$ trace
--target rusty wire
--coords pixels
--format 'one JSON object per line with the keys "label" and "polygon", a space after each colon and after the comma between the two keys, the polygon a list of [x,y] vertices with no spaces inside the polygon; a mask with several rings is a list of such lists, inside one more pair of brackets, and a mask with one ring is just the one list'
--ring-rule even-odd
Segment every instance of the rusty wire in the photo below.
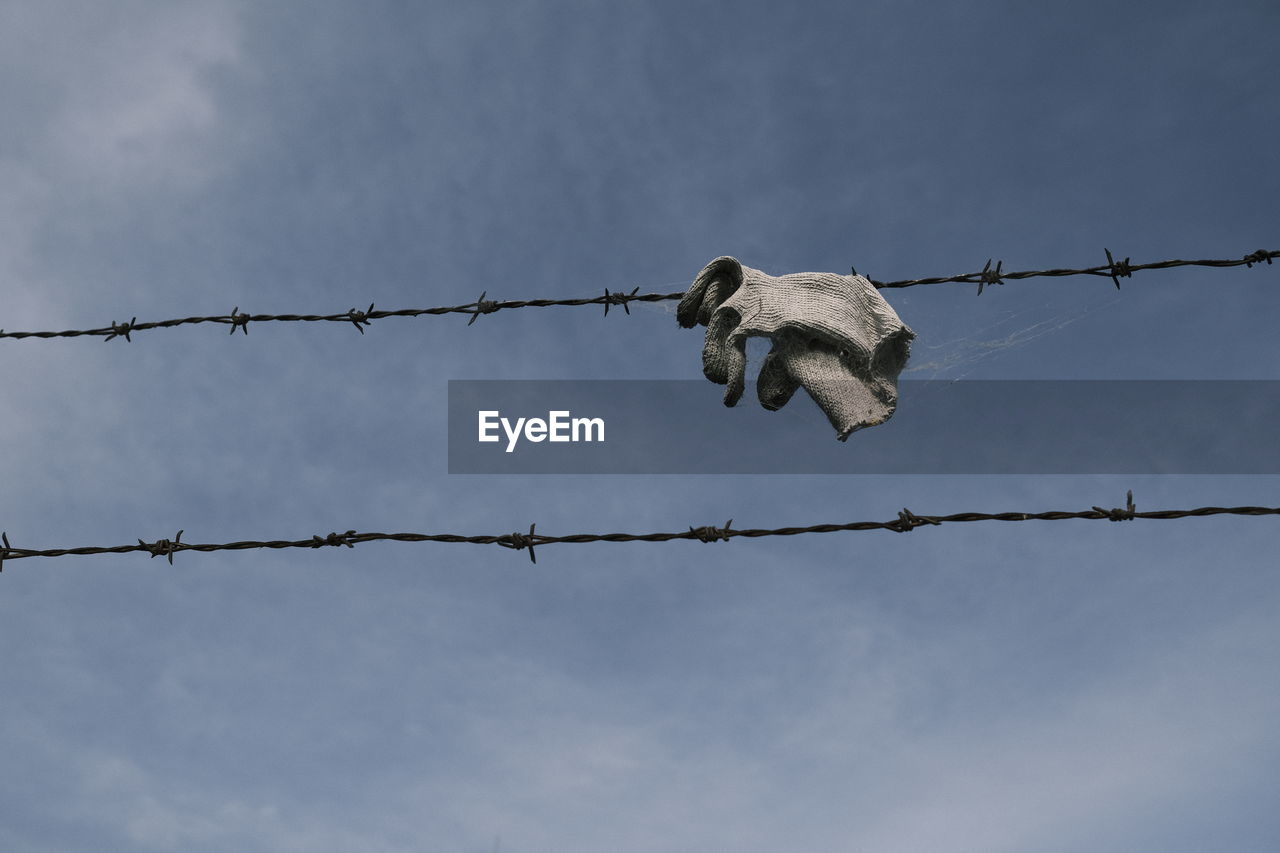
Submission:
{"label": "rusty wire", "polygon": [[[363,310],[352,308],[345,312],[330,314],[262,314],[240,313],[238,305],[227,315],[197,316],[139,323],[136,316],[126,323],[111,322],[107,327],[63,331],[9,332],[0,329],[0,337],[13,339],[100,336],[107,340],[118,338],[130,341],[133,332],[203,323],[229,324],[231,335],[238,328],[247,336],[250,323],[290,321],[351,323],[362,335],[372,321],[389,317],[416,317],[428,315],[469,314],[468,326],[482,315],[513,308],[603,305],[605,317],[611,306],[619,305],[630,315],[629,303],[679,300],[685,292],[640,294],[638,286],[629,292],[611,292],[606,288],[601,296],[589,298],[517,300],[500,301],[487,299],[487,290],[474,302],[459,305],[416,309],[376,310],[374,304]],[[1107,248],[1107,263],[1089,268],[1004,272],[1001,260],[992,269],[990,258],[981,271],[959,275],[883,282],[869,279],[876,288],[885,289],[948,283],[977,284],[979,296],[985,287],[1028,278],[1085,275],[1108,278],[1119,288],[1121,278],[1128,278],[1139,271],[1191,266],[1220,268],[1272,263],[1280,254],[1277,250],[1257,250],[1237,259],[1170,260],[1147,263],[1132,263],[1128,257],[1118,261]]]}
{"label": "rusty wire", "polygon": [[765,529],[733,529],[731,519],[722,526],[698,526],[679,532],[548,535],[537,533],[532,523],[527,533],[519,532],[496,535],[479,535],[358,532],[354,530],[297,540],[245,541],[211,544],[181,542],[181,529],[173,538],[147,542],[139,538],[136,545],[102,546],[47,549],[27,549],[12,546],[6,532],[1,534],[3,545],[0,549],[0,571],[6,560],[36,557],[144,552],[152,557],[163,556],[172,564],[174,554],[189,551],[211,552],[229,550],[346,547],[373,541],[442,542],[496,545],[513,550],[528,550],[531,561],[536,563],[535,546],[560,543],[697,541],[709,543],[740,537],[753,538],[847,531],[886,530],[896,532],[909,532],[918,527],[964,522],[991,521],[1067,520],[1072,519],[1126,521],[1137,519],[1157,519],[1164,520],[1225,514],[1251,516],[1280,515],[1280,507],[1239,506],[1235,507],[1203,507],[1187,510],[1136,511],[1132,492],[1128,491],[1125,507],[1109,509],[1097,506],[1081,511],[1011,512],[993,513],[967,512],[941,516],[919,515],[904,508],[890,521],[863,521]]}

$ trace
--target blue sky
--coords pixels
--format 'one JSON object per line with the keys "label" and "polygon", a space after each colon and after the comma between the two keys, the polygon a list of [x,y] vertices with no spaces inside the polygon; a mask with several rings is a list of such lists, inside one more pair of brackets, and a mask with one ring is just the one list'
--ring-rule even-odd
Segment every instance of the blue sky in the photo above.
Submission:
{"label": "blue sky", "polygon": [[[543,546],[537,562],[493,546],[375,543],[353,549],[180,553],[173,566],[137,554],[12,561],[0,577],[0,846],[10,850],[604,851],[1272,851],[1280,834],[1273,794],[1280,771],[1275,520],[1217,517],[1174,522],[981,524],[756,540]],[[82,328],[195,314],[329,312],[527,298],[594,296],[609,290],[681,291],[710,259],[727,253],[767,273],[848,270],[887,279],[977,271],[989,256],[1014,269],[1101,264],[1104,247],[1138,261],[1274,250],[1280,181],[1274,3],[804,3],[116,3],[0,4],[0,326],[10,330]],[[935,513],[1116,507],[1132,487],[1140,509],[1277,503],[1277,477],[710,477],[457,477],[444,473],[448,379],[697,379],[702,333],[678,328],[672,302],[601,315],[597,306],[377,321],[363,337],[344,324],[253,324],[246,337],[209,324],[102,339],[2,341],[6,417],[0,420],[0,522],[17,548],[125,543],[184,532],[184,542],[301,538],[334,530],[502,533],[648,532],[705,524],[769,527]],[[1278,268],[1144,272],[1122,283],[1082,278],[885,292],[917,337],[908,378],[1280,379]],[[832,440],[822,414],[800,395],[778,417],[813,417],[815,440]]]}

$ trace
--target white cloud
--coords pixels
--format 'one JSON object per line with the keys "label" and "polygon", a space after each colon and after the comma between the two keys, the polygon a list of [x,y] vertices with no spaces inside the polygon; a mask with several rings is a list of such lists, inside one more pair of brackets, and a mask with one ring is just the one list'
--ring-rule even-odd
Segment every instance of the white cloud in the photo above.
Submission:
{"label": "white cloud", "polygon": [[253,806],[236,800],[219,802],[191,790],[176,780],[158,780],[132,761],[121,756],[95,751],[79,759],[80,803],[86,817],[104,827],[113,829],[134,843],[150,849],[182,849],[190,844],[237,836],[255,837],[260,832],[270,829],[278,815],[272,805]]}
{"label": "white cloud", "polygon": [[211,82],[211,73],[240,61],[240,29],[230,7],[221,3],[53,3],[0,5],[0,72],[8,83],[0,92],[6,129],[0,143],[0,278],[5,284],[4,327],[11,329],[47,328],[52,319],[64,314],[77,289],[58,286],[38,244],[42,233],[57,216],[63,229],[69,227],[66,216],[96,198],[111,198],[110,210],[127,206],[132,195],[159,188],[172,191],[197,189],[225,169],[234,153]]}
{"label": "white cloud", "polygon": [[1055,711],[1035,717],[979,720],[910,742],[895,732],[889,741],[899,743],[899,760],[883,781],[898,797],[878,801],[887,806],[855,834],[857,849],[904,851],[1017,851],[1059,849],[1095,849],[1099,840],[1137,829],[1153,810],[1163,814],[1214,795],[1264,744],[1275,740],[1271,724],[1278,700],[1273,687],[1248,676],[1267,669],[1257,642],[1260,616],[1255,615],[1190,638],[1183,648],[1167,649],[1167,656],[1099,683],[1086,693],[1067,697]]}
{"label": "white cloud", "polygon": [[19,61],[38,76],[58,81],[48,88],[55,100],[47,128],[47,146],[42,153],[49,167],[78,181],[102,182],[109,186],[159,181],[184,187],[199,184],[217,171],[221,117],[208,74],[240,59],[238,27],[230,9],[222,4],[157,4],[115,3],[74,9],[54,4],[40,15],[23,16]]}

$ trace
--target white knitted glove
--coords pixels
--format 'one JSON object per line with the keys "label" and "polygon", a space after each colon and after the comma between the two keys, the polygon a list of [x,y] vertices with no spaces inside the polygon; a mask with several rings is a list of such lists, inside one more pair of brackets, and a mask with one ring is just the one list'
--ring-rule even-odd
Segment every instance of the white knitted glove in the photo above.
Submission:
{"label": "white knitted glove", "polygon": [[797,273],[773,277],[746,266],[726,255],[712,261],[699,274],[678,305],[677,318],[681,327],[707,326],[703,355],[704,375],[713,382],[728,385],[723,402],[734,407],[744,391],[747,336],[768,336],[774,343],[762,365],[758,379],[758,399],[767,410],[778,410],[802,385],[827,416],[842,442],[856,429],[882,424],[895,412],[897,398],[896,380],[909,356],[910,342],[915,336],[864,276],[827,273]]}

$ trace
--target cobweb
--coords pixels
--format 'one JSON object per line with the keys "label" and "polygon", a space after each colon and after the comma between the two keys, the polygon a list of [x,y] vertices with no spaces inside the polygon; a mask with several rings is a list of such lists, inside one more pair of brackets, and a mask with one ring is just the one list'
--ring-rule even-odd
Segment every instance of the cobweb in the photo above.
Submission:
{"label": "cobweb", "polygon": [[1118,296],[1104,303],[1092,305],[1078,310],[1063,311],[1023,326],[1027,317],[1042,314],[1045,306],[1034,306],[1018,311],[1007,311],[992,322],[972,334],[934,343],[921,334],[912,344],[910,360],[902,375],[914,374],[913,379],[962,378],[972,372],[976,365],[1005,352],[1022,347],[1037,339],[1053,334],[1097,310],[1105,309],[1119,300]]}

